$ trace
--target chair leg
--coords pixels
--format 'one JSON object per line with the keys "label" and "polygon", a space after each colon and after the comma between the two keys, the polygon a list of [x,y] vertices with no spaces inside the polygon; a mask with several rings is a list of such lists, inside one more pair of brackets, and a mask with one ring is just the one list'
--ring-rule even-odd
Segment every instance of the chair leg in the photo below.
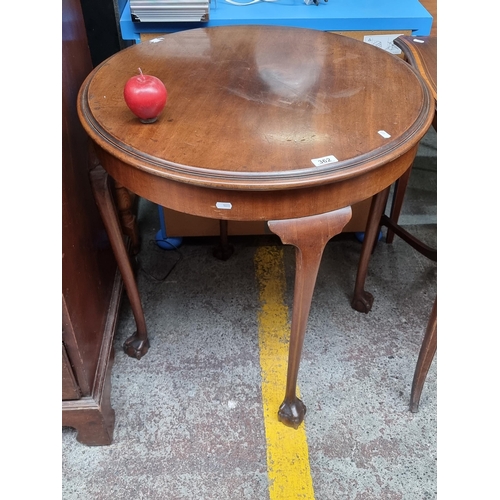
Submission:
{"label": "chair leg", "polygon": [[418,411],[420,398],[425,380],[430,367],[435,355],[437,347],[437,297],[434,302],[428,322],[426,331],[419,354],[414,375],[410,399],[410,411],[414,413]]}
{"label": "chair leg", "polygon": [[[394,224],[398,224],[399,217],[401,212],[405,194],[408,184],[413,165],[413,163],[408,170],[396,181],[394,191],[389,218]],[[386,239],[386,243],[391,244],[394,239],[395,233],[389,225],[387,232]],[[437,110],[436,108],[432,124],[437,133]]]}
{"label": "chair leg", "polygon": [[[401,212],[405,194],[408,184],[412,168],[410,165],[410,168],[396,181],[394,191],[389,218],[397,225],[399,218]],[[389,226],[388,228],[386,238],[386,243],[390,244],[393,242],[395,234],[393,230]]]}

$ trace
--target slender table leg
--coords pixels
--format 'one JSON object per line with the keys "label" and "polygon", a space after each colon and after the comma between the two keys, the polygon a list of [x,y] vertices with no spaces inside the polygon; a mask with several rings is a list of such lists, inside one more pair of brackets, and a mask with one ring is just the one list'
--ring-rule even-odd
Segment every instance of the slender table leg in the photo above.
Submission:
{"label": "slender table leg", "polygon": [[122,226],[123,232],[131,239],[131,247],[133,255],[136,255],[140,249],[140,241],[136,218],[132,211],[132,199],[129,191],[123,186],[116,182],[114,183],[116,198],[116,203]]}
{"label": "slender table leg", "polygon": [[[403,203],[410,176],[412,169],[412,165],[395,183],[394,193],[389,218],[397,225],[400,216]],[[389,226],[388,228],[386,238],[386,243],[390,244],[393,242],[395,233]]]}
{"label": "slender table leg", "polygon": [[133,312],[137,327],[137,331],[124,342],[124,349],[126,354],[137,359],[141,359],[147,352],[149,348],[145,319],[135,278],[126,247],[125,246],[116,208],[110,189],[109,182],[109,176],[102,166],[99,166],[90,171],[90,178],[95,200],[108,235],[124,284]]}
{"label": "slender table leg", "polygon": [[234,252],[234,247],[229,244],[228,235],[228,220],[219,220],[220,230],[220,239],[219,246],[214,249],[213,253],[214,257],[224,261],[229,259]]}
{"label": "slender table leg", "polygon": [[374,298],[372,294],[364,290],[370,257],[378,235],[380,230],[380,223],[381,217],[387,202],[390,186],[373,197],[371,205],[365,234],[362,246],[361,253],[355,285],[354,294],[351,305],[356,311],[368,313],[371,310]]}
{"label": "slender table leg", "polygon": [[437,349],[437,297],[434,302],[428,322],[426,331],[419,354],[413,379],[410,400],[410,411],[414,413],[418,411],[420,399],[424,383]]}
{"label": "slender table leg", "polygon": [[296,246],[296,271],[293,307],[285,398],[279,409],[278,416],[279,420],[286,425],[297,428],[303,420],[306,410],[304,403],[296,396],[296,391],[298,372],[309,312],[317,275],[323,252],[326,244],[332,237],[340,233],[352,216],[351,206],[335,211],[313,216],[295,219],[269,221],[268,225],[271,231],[280,237],[283,244],[290,244]]}

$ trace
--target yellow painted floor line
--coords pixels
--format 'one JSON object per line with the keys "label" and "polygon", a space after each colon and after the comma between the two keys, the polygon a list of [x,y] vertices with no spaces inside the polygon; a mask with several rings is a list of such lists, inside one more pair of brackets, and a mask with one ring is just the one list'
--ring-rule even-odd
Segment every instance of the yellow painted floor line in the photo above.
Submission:
{"label": "yellow painted floor line", "polygon": [[288,319],[288,309],[284,301],[285,285],[286,287],[282,247],[264,246],[257,249],[254,260],[259,290],[261,306],[259,313],[259,346],[262,377],[262,393],[264,418],[267,447],[267,460],[270,500],[288,500],[301,499],[314,500],[314,492],[310,468],[305,423],[301,424],[298,429],[290,428],[279,422],[277,413],[285,395],[290,327]]}

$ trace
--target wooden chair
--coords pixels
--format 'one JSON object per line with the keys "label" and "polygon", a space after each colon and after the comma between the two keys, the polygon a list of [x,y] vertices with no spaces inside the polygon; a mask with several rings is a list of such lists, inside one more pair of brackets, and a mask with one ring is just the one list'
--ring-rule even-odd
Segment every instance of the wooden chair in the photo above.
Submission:
{"label": "wooden chair", "polygon": [[[436,109],[433,122],[433,126],[437,133],[437,36],[418,37],[410,36],[400,36],[394,40],[395,45],[401,49],[405,57],[406,61],[418,71],[428,85],[435,100]],[[394,225],[397,224],[402,207],[406,190],[411,172],[411,168],[396,182],[395,186],[391,209],[388,219],[383,221],[382,225],[386,225],[388,227],[386,239],[386,243],[392,243],[396,232]]]}
{"label": "wooden chair", "polygon": [[[437,36],[419,37],[401,36],[396,39],[395,43],[403,52],[407,61],[417,70],[427,83],[435,100],[435,111],[433,126],[437,133]],[[410,400],[410,411],[417,412],[424,383],[437,349],[437,297],[433,305],[418,358],[413,379]],[[411,167],[404,176],[404,180],[397,180],[389,220],[397,224],[401,210],[406,189],[411,171]],[[428,248],[424,245],[422,253],[432,259],[437,261],[437,255],[434,249],[429,255]],[[395,232],[388,226],[386,241],[392,243]]]}
{"label": "wooden chair", "polygon": [[[420,253],[433,261],[437,261],[437,251],[415,237],[399,225],[398,221],[411,172],[411,166],[396,183],[391,208],[389,216],[383,213],[389,196],[389,188],[373,197],[362,248],[353,298],[351,302],[352,307],[358,311],[368,313],[373,305],[373,296],[364,289],[370,256],[377,242],[381,226],[387,226],[387,232],[386,243],[392,243],[395,233]],[[432,126],[437,130],[437,36],[424,37],[400,36],[393,42],[403,51],[406,61],[418,71],[427,84],[435,100],[436,109]],[[425,380],[437,348],[437,299],[436,297],[429,319],[417,362],[413,380],[410,401],[410,410],[414,412],[418,411],[420,398]]]}

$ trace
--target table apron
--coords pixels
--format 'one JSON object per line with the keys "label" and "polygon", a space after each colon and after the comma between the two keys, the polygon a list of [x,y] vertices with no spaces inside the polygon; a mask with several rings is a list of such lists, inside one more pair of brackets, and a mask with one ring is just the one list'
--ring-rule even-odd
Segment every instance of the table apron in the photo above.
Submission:
{"label": "table apron", "polygon": [[96,151],[101,164],[111,177],[132,192],[161,206],[184,213],[203,217],[226,220],[253,221],[266,221],[304,217],[324,213],[355,204],[376,194],[395,182],[412,164],[418,148],[418,144],[403,155],[369,172],[345,180],[335,181],[316,186],[290,189],[263,190],[233,190],[205,187],[177,181],[156,175],[123,162],[96,145]]}

